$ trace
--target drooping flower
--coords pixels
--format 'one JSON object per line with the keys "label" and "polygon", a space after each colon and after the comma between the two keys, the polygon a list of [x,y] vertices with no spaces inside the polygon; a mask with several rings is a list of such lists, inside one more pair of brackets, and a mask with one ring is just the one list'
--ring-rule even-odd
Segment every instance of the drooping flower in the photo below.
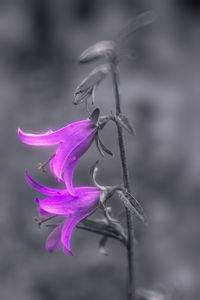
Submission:
{"label": "drooping flower", "polygon": [[54,217],[65,218],[50,234],[47,239],[46,244],[46,249],[50,251],[56,251],[62,249],[65,254],[74,255],[70,248],[70,241],[72,234],[76,227],[78,223],[96,210],[99,204],[99,199],[101,192],[98,188],[94,187],[82,187],[74,188],[74,195],[69,194],[69,192],[65,189],[56,189],[48,188],[39,184],[31,178],[26,171],[26,179],[29,185],[40,192],[49,196],[43,200],[35,199],[39,206],[39,211],[41,216]]}
{"label": "drooping flower", "polygon": [[94,139],[97,132],[97,126],[90,120],[85,120],[73,123],[69,125],[56,131],[49,130],[49,131],[43,134],[34,134],[26,133],[19,129],[18,130],[19,137],[22,142],[29,145],[38,146],[48,146],[59,145],[55,153],[52,157],[50,161],[50,169],[60,181],[63,181],[63,173],[67,190],[73,194],[72,179],[75,166],[77,162],[80,158],[87,150],[90,146]]}

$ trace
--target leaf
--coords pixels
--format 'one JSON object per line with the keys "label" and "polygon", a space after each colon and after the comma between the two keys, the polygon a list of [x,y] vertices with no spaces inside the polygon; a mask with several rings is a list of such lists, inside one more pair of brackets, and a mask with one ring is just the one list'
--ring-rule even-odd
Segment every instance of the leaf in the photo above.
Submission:
{"label": "leaf", "polygon": [[135,134],[135,132],[127,117],[121,114],[117,115],[115,118],[116,122],[130,134],[133,135]]}
{"label": "leaf", "polygon": [[79,59],[79,63],[89,63],[99,59],[103,57],[106,58],[113,58],[116,56],[117,52],[116,47],[117,49],[115,42],[111,41],[100,41],[86,49],[80,56]]}
{"label": "leaf", "polygon": [[113,156],[113,154],[102,142],[99,137],[98,135],[99,142],[101,147],[102,147],[103,151],[112,156]]}
{"label": "leaf", "polygon": [[108,237],[106,236],[104,236],[100,239],[99,244],[99,252],[105,256],[108,256],[108,254],[105,248],[106,243],[108,239]]}
{"label": "leaf", "polygon": [[100,113],[100,109],[98,108],[96,108],[92,113],[89,118],[93,123],[95,126],[97,125]]}
{"label": "leaf", "polygon": [[144,210],[140,204],[131,194],[126,191],[119,191],[121,190],[117,191],[118,195],[120,199],[124,204],[127,209],[132,213],[141,221],[145,224],[147,224],[147,220],[146,216],[144,212]]}

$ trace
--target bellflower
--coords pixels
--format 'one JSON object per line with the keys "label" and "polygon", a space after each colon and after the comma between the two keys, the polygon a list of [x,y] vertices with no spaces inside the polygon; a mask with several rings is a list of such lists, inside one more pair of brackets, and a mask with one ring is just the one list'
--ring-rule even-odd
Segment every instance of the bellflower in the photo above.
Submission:
{"label": "bellflower", "polygon": [[59,145],[55,153],[50,160],[50,169],[53,174],[59,179],[57,180],[63,181],[63,173],[64,177],[65,183],[69,193],[73,194],[72,179],[75,166],[77,162],[80,158],[87,150],[90,146],[94,139],[97,132],[97,126],[90,120],[85,120],[73,123],[69,125],[56,131],[49,130],[49,131],[43,134],[34,134],[26,133],[19,129],[18,130],[19,137],[22,142],[29,145],[38,146],[48,146]]}
{"label": "bellflower", "polygon": [[70,242],[71,236],[76,227],[79,222],[95,211],[98,206],[99,202],[99,197],[101,192],[98,188],[94,187],[82,187],[74,188],[74,195],[69,194],[69,192],[65,189],[56,189],[48,188],[39,184],[31,178],[26,171],[26,179],[29,185],[40,192],[49,196],[43,200],[35,199],[39,206],[40,215],[50,217],[60,217],[64,219],[50,234],[46,242],[46,249],[50,251],[56,251],[62,249],[65,254],[74,255],[70,248]]}

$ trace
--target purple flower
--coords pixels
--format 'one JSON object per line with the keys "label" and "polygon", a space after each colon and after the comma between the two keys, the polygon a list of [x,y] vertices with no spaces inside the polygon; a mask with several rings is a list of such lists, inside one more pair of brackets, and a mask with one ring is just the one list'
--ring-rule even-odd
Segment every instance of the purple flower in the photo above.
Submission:
{"label": "purple flower", "polygon": [[39,206],[40,215],[50,217],[60,217],[64,219],[50,234],[46,242],[46,249],[50,251],[56,251],[62,249],[65,254],[73,255],[73,254],[70,248],[70,242],[71,236],[76,227],[79,222],[95,211],[98,206],[99,202],[99,197],[101,192],[98,188],[92,187],[82,187],[74,188],[74,195],[69,194],[69,192],[65,189],[54,189],[45,187],[39,184],[32,179],[26,171],[26,179],[29,185],[35,189],[49,196],[43,200],[35,199]]}
{"label": "purple flower", "polygon": [[97,132],[97,128],[91,120],[85,120],[76,122],[56,131],[49,130],[49,131],[43,134],[34,134],[26,133],[19,129],[18,130],[19,137],[22,142],[29,145],[38,146],[49,146],[58,145],[58,147],[55,154],[52,158],[50,162],[50,168],[51,170],[59,180],[63,181],[63,173],[67,190],[73,194],[72,178],[75,166],[77,162],[80,158],[87,150],[91,144]]}

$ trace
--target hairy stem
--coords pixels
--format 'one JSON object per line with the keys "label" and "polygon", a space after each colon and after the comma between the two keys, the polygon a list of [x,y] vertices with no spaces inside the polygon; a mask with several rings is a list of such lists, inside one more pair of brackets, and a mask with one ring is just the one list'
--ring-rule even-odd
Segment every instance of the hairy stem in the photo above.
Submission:
{"label": "hairy stem", "polygon": [[[136,299],[135,294],[135,279],[134,256],[134,227],[133,218],[130,212],[126,209],[127,225],[127,231],[128,235],[127,248],[128,270],[128,292],[127,299],[130,300],[134,300]],[[131,192],[130,187],[130,182],[128,169],[127,162],[127,158],[126,154],[125,143],[123,133],[123,129],[117,124],[118,139],[120,154],[121,163],[123,176],[123,180],[124,186],[128,191],[129,192]],[[121,113],[121,102],[119,90],[119,84],[118,79],[119,77],[117,65],[113,62],[111,63],[112,77],[112,78],[115,96],[116,111],[116,115],[122,114]]]}

